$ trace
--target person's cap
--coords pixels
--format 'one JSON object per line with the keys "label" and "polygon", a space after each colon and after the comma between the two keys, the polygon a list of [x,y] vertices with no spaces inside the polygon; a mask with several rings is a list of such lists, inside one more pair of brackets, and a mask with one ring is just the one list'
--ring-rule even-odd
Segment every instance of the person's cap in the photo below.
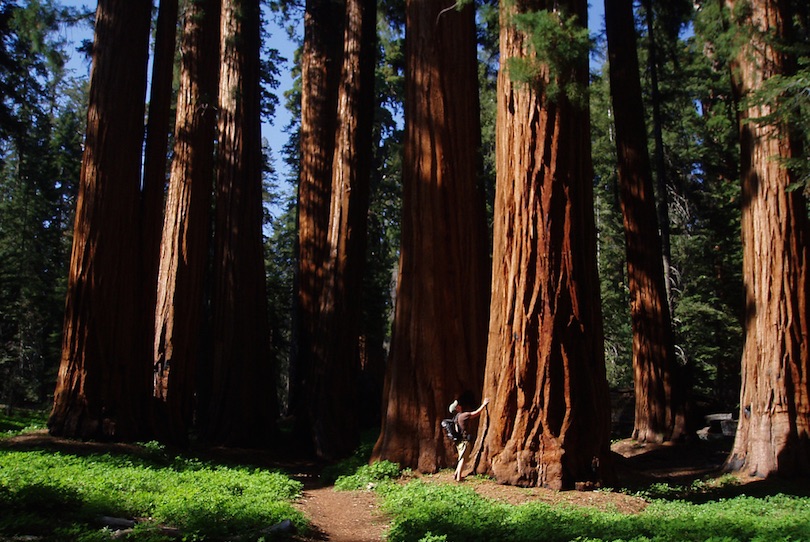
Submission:
{"label": "person's cap", "polygon": [[459,404],[457,400],[455,400],[450,404],[449,408],[449,412],[451,413],[455,412],[456,409]]}

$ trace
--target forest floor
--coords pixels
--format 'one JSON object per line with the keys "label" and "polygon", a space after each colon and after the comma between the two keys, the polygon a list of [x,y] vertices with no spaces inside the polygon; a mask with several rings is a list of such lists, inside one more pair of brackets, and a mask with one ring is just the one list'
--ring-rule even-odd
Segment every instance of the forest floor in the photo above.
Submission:
{"label": "forest floor", "polygon": [[[204,458],[281,469],[304,484],[303,494],[296,505],[311,520],[315,531],[307,536],[299,535],[294,539],[300,542],[376,542],[384,540],[388,520],[379,509],[374,491],[338,491],[320,481],[319,475],[322,465],[289,458],[282,461],[265,453],[248,450],[206,450]],[[721,475],[721,468],[733,442],[729,438],[713,441],[696,441],[685,444],[643,445],[631,440],[616,441],[612,446],[618,479],[618,488],[642,489],[657,481],[676,485],[688,485],[694,480]],[[531,501],[568,504],[636,514],[646,508],[647,502],[641,497],[618,492],[596,491],[557,491],[541,488],[523,488],[507,486],[481,477],[469,477],[463,482],[485,497],[515,504]],[[134,446],[123,444],[107,444],[73,441],[51,437],[44,430],[11,438],[4,443],[4,447],[32,449],[49,449],[67,453],[137,453]],[[445,470],[433,475],[415,475],[428,482],[453,484],[452,471]]]}
{"label": "forest floor", "polygon": [[[631,440],[621,440],[612,445],[620,487],[641,489],[657,482],[664,482],[674,485],[687,485],[697,479],[721,475],[721,468],[733,442],[729,438],[713,441],[698,441],[687,444],[641,444]],[[387,519],[378,509],[376,495],[371,491],[336,491],[332,486],[322,486],[315,477],[306,482],[303,496],[297,505],[314,523],[315,533],[308,537],[299,536],[296,540],[300,542],[379,542],[384,540]],[[523,488],[503,485],[481,477],[468,477],[464,482],[484,497],[514,504],[535,501],[583,506],[626,513],[639,513],[648,505],[644,498],[617,492],[595,491],[558,491],[542,488]],[[445,470],[433,475],[414,475],[428,482],[454,484],[451,470]]]}

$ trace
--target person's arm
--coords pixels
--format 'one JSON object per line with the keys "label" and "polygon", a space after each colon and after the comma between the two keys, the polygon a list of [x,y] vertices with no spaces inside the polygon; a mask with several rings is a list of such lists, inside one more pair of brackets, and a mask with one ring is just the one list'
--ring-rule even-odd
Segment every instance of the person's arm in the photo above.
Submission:
{"label": "person's arm", "polygon": [[489,402],[489,398],[485,398],[482,403],[480,407],[478,407],[475,411],[471,412],[471,417],[478,417],[484,409],[485,409]]}

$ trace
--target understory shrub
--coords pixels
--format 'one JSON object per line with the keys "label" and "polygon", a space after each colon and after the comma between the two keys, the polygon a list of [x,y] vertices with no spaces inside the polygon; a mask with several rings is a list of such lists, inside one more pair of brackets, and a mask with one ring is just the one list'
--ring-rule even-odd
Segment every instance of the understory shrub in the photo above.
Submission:
{"label": "understory shrub", "polygon": [[350,490],[369,489],[374,487],[379,483],[391,480],[400,476],[401,472],[398,464],[388,461],[380,461],[369,464],[359,466],[353,475],[340,475],[334,483],[335,489],[342,490]]}
{"label": "understory shrub", "polygon": [[328,466],[324,468],[320,476],[321,481],[326,485],[334,485],[338,478],[355,475],[360,468],[368,464],[376,439],[377,431],[368,431],[361,436],[361,443],[351,456],[336,463]]}

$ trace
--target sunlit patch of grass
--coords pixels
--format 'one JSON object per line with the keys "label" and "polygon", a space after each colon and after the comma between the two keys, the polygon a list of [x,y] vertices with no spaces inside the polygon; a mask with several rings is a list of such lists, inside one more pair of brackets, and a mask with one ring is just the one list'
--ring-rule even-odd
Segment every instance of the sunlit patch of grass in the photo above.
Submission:
{"label": "sunlit patch of grass", "polygon": [[324,468],[320,476],[321,482],[327,485],[334,484],[339,478],[352,476],[356,474],[358,470],[369,463],[370,458],[378,433],[375,431],[369,431],[361,436],[361,443],[352,455],[334,464],[328,466]]}
{"label": "sunlit patch of grass", "polygon": [[388,461],[373,462],[375,463],[361,465],[354,474],[339,476],[335,482],[335,489],[342,490],[350,490],[371,489],[375,488],[378,484],[393,480],[399,477],[401,473],[399,464]]}
{"label": "sunlit patch of grass", "polygon": [[[670,500],[656,497],[641,513],[629,514],[570,505],[554,505],[538,501],[512,505],[482,497],[469,487],[444,484],[431,484],[418,480],[403,484],[388,484],[380,487],[384,510],[393,518],[388,537],[389,542],[417,542],[445,540],[523,542],[541,540],[550,542],[623,540],[640,542],[693,541],[733,542],[738,541],[781,541],[810,540],[810,498],[780,494],[762,497],[740,496],[707,500],[704,492],[701,502],[695,503],[680,499]],[[670,488],[656,487],[651,493],[662,495],[682,495],[695,488]]]}
{"label": "sunlit patch of grass", "polygon": [[131,535],[140,541],[147,537],[157,540],[166,537],[148,530],[160,524],[180,529],[186,539],[200,540],[240,536],[256,533],[285,519],[291,519],[298,529],[306,529],[306,520],[291,502],[301,494],[301,484],[278,472],[242,467],[227,467],[181,457],[170,460],[152,461],[148,452],[142,457],[106,454],[81,457],[53,452],[0,450],[0,535],[27,535],[46,536],[50,539],[77,540],[85,536],[93,539],[101,530],[96,521],[99,515],[137,519],[140,527]]}
{"label": "sunlit patch of grass", "polygon": [[0,404],[0,410],[3,414],[0,414],[0,437],[9,437],[36,430],[45,428],[48,416],[48,412],[44,410],[16,409],[9,414],[5,413],[5,408]]}

